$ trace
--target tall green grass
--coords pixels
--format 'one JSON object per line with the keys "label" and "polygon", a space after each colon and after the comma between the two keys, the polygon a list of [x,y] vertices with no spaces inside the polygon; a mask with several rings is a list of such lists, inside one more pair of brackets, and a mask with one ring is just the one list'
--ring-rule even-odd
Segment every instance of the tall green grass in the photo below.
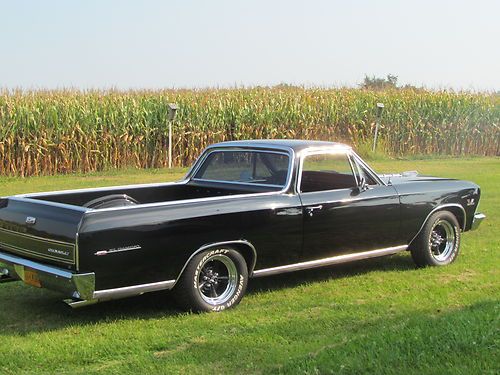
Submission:
{"label": "tall green grass", "polygon": [[253,88],[248,89],[169,90],[157,91],[90,91],[84,92],[73,90],[49,91],[0,92],[0,174],[21,176],[79,171],[85,172],[124,166],[149,167],[161,167],[168,164],[167,103],[176,102],[180,107],[174,126],[173,164],[180,167],[190,164],[208,144],[226,140],[260,138],[298,138],[342,141],[366,150],[371,141],[375,124],[375,104],[382,101],[385,105],[380,136],[385,152],[394,155],[438,154],[461,155],[500,155],[500,96],[487,94],[394,90],[378,92],[353,89]]}

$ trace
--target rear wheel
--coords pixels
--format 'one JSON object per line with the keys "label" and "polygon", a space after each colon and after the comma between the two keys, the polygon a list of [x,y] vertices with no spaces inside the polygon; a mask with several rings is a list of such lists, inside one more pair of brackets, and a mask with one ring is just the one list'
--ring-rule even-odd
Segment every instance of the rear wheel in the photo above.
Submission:
{"label": "rear wheel", "polygon": [[212,249],[204,251],[194,256],[187,266],[176,285],[174,291],[177,300],[180,306],[187,310],[198,312],[221,311],[233,307],[239,303],[245,292],[248,280],[248,272],[246,263],[244,257],[238,252],[231,248],[223,248],[221,249]]}
{"label": "rear wheel", "polygon": [[432,215],[427,221],[423,229],[419,235],[415,240],[411,247],[411,254],[413,259],[417,266],[421,267],[428,266],[442,266],[452,263],[458,255],[460,244],[460,229],[459,224],[455,216],[450,211],[438,211]]}

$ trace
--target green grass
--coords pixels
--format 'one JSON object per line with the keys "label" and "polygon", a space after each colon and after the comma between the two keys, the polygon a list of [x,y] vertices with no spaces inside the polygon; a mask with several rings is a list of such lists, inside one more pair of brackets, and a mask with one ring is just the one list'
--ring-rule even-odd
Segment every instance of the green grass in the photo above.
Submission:
{"label": "green grass", "polygon": [[[44,373],[90,374],[95,373],[180,373],[189,374],[248,373],[353,374],[364,373],[415,374],[499,374],[499,294],[500,158],[476,158],[415,161],[376,161],[371,164],[381,173],[417,169],[422,173],[460,178],[475,181],[482,186],[481,210],[489,216],[478,231],[464,233],[461,254],[454,264],[441,268],[415,269],[408,254],[273,277],[251,280],[247,295],[236,309],[219,314],[186,314],[177,310],[168,293],[158,293],[95,305],[74,311],[62,304],[57,294],[16,283],[0,285],[0,370],[1,374]],[[161,170],[126,170],[128,171],[23,179],[0,178],[0,195],[40,190],[168,180],[182,175],[182,169],[171,173]]]}

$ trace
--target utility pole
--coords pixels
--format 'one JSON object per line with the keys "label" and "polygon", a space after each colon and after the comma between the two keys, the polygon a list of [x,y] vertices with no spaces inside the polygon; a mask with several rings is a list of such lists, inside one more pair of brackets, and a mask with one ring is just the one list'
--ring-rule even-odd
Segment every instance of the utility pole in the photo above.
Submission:
{"label": "utility pole", "polygon": [[177,104],[173,103],[169,103],[168,106],[168,155],[168,159],[169,169],[173,168],[172,167],[172,124],[176,114],[176,112],[178,108]]}
{"label": "utility pole", "polygon": [[374,139],[373,145],[372,152],[375,152],[377,143],[378,134],[380,125],[380,121],[382,113],[384,108],[384,104],[382,103],[377,103],[377,109],[376,126],[375,130]]}

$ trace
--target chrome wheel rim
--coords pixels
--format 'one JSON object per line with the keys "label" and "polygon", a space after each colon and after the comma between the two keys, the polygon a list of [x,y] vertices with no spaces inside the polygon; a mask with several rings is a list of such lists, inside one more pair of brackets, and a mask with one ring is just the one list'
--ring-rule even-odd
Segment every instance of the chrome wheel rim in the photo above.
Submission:
{"label": "chrome wheel rim", "polygon": [[438,220],[434,225],[431,231],[431,234],[429,239],[429,243],[431,254],[437,261],[442,262],[447,260],[453,252],[455,248],[456,240],[455,230],[453,226],[448,221],[444,220]]}
{"label": "chrome wheel rim", "polygon": [[210,257],[201,265],[198,280],[198,290],[202,299],[210,305],[218,305],[223,304],[229,300],[233,295],[237,287],[237,277],[238,275],[235,263],[228,257],[222,254],[217,254]]}

